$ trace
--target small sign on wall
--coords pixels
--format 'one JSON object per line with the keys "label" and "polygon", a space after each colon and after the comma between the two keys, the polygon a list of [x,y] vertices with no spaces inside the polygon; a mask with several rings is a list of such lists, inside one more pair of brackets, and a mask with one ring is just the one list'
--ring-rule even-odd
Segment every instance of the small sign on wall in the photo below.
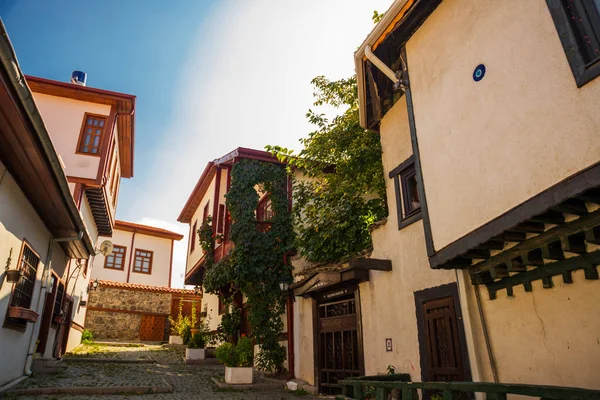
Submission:
{"label": "small sign on wall", "polygon": [[386,352],[390,352],[394,350],[393,349],[392,338],[386,338],[385,340]]}

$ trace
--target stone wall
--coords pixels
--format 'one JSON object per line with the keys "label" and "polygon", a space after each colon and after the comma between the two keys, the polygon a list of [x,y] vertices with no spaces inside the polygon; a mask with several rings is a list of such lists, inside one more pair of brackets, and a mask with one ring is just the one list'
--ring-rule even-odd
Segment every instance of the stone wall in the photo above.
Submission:
{"label": "stone wall", "polygon": [[110,312],[93,310],[88,312],[86,320],[86,328],[91,331],[95,339],[108,339],[131,340],[139,340],[140,323],[142,314],[132,314],[116,312]]}
{"label": "stone wall", "polygon": [[107,309],[114,309],[143,312],[168,315],[170,313],[172,293],[167,293],[155,292],[140,290],[115,288],[99,286],[95,291],[90,292],[88,304],[88,307],[95,307]]}
{"label": "stone wall", "polygon": [[170,315],[172,294],[142,290],[128,289],[100,286],[94,291],[90,292],[85,327],[91,331],[95,339],[139,340],[141,319],[143,314],[162,314],[166,316]]}

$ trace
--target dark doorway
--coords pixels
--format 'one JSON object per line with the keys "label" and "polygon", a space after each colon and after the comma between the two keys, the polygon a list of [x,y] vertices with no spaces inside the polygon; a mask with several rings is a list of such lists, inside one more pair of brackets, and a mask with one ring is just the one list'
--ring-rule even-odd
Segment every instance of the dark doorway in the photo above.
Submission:
{"label": "dark doorway", "polygon": [[458,296],[457,285],[454,283],[416,292],[415,296],[422,375],[422,381],[471,381],[471,377],[462,318]]}
{"label": "dark doorway", "polygon": [[360,376],[364,374],[361,332],[359,328],[360,314],[359,306],[360,302],[357,287],[344,288],[318,295],[315,306],[316,338],[316,363],[318,367],[316,373],[320,393],[332,395],[341,394],[342,390],[337,382],[347,378]]}

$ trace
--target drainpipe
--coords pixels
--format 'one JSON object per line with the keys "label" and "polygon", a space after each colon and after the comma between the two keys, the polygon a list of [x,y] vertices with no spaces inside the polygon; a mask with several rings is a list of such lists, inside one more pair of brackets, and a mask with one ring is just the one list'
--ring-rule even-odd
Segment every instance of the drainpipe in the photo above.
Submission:
{"label": "drainpipe", "polygon": [[495,383],[499,383],[495,360],[491,346],[490,339],[488,332],[484,314],[482,306],[479,285],[475,284],[474,287],[477,303],[478,310],[483,332],[484,338],[489,359],[490,363],[490,368],[492,373],[493,379]]}
{"label": "drainpipe", "polygon": [[[57,238],[50,238],[48,249],[41,280],[42,285],[36,309],[36,312],[43,313],[44,300],[47,290],[49,272],[51,268],[52,259],[54,244],[62,242],[67,242],[81,240],[84,234],[81,230],[77,237]],[[41,325],[41,320],[39,317],[32,330],[28,352],[24,368],[24,374],[28,376],[32,375],[31,367],[33,360],[33,356],[35,352],[37,339]]]}
{"label": "drainpipe", "polygon": [[289,379],[295,379],[295,366],[294,343],[294,305],[293,290],[289,290],[287,298],[287,324],[288,342],[287,346],[288,354],[288,365]]}

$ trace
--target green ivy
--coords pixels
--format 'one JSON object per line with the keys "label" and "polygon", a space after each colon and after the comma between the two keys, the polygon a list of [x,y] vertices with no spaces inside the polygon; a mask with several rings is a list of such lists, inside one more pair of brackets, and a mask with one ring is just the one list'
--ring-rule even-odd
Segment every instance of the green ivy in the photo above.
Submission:
{"label": "green ivy", "polygon": [[[284,262],[286,253],[294,251],[294,236],[291,217],[288,207],[287,173],[284,166],[252,160],[241,160],[232,167],[231,176],[231,187],[226,196],[226,203],[232,219],[230,238],[234,244],[232,252],[218,263],[206,257],[204,284],[206,292],[223,296],[222,289],[228,286],[229,302],[236,292],[240,291],[246,298],[252,309],[248,318],[253,337],[260,346],[258,358],[265,369],[272,370],[278,369],[285,358],[285,351],[279,343],[279,337],[283,330],[281,316],[285,311],[285,297],[280,287],[281,283],[292,284],[292,268]],[[270,221],[271,227],[266,233],[258,230],[255,211],[259,201],[258,187],[260,192],[270,195],[274,214]],[[209,233],[208,224],[200,228],[199,232],[202,248],[213,249],[215,239]],[[237,322],[238,326],[241,321],[234,313],[240,312],[231,306],[230,316],[225,316],[225,328],[230,332],[234,331],[231,324]]]}

